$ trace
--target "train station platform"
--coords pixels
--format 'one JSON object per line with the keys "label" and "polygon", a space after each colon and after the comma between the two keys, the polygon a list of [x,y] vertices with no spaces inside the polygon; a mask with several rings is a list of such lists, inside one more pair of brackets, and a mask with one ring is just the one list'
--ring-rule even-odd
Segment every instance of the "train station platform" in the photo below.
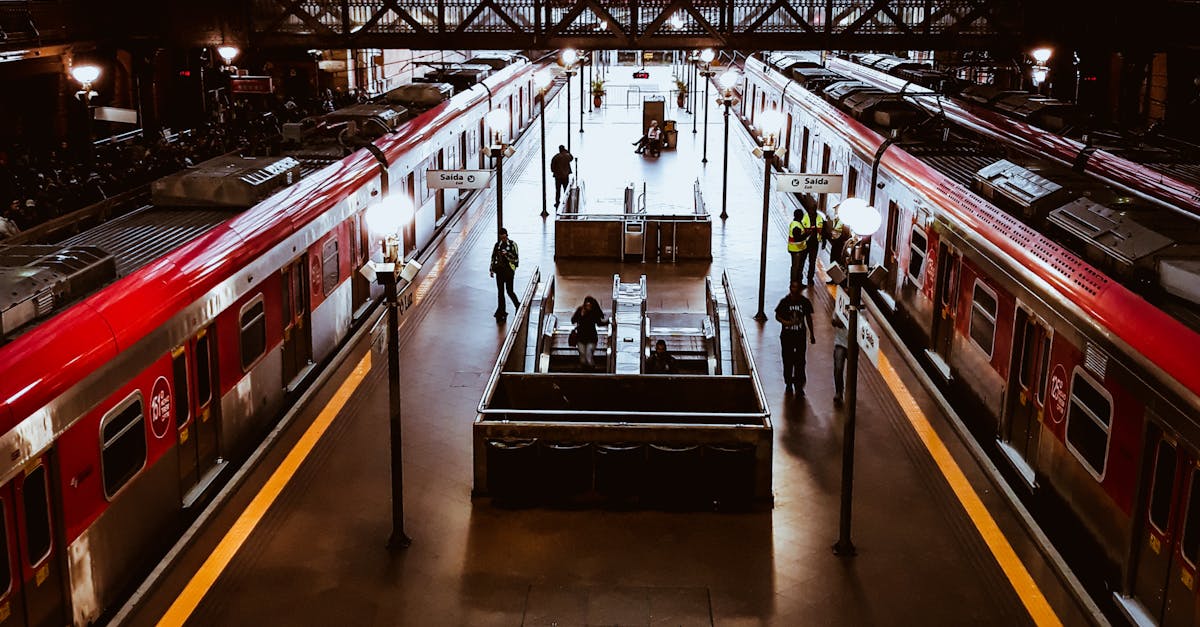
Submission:
{"label": "train station platform", "polygon": [[[748,133],[731,117],[728,220],[721,220],[722,122],[718,105],[709,105],[708,164],[701,164],[705,128],[668,98],[666,117],[678,121],[678,147],[652,160],[632,153],[641,129],[641,108],[624,106],[631,68],[610,68],[605,106],[585,114],[582,134],[572,107],[571,150],[592,201],[619,198],[630,181],[654,203],[690,206],[697,178],[712,219],[712,262],[592,260],[555,263],[555,216],[540,217],[539,131],[526,132],[505,167],[504,216],[510,235],[521,247],[516,291],[522,292],[535,268],[545,275],[570,278],[570,301],[589,291],[579,276],[610,277],[594,289],[607,290],[615,273],[628,282],[643,274],[667,282],[729,274],[773,422],[773,505],[742,513],[549,507],[515,508],[472,497],[472,425],[507,328],[492,317],[497,295],[487,267],[496,229],[495,201],[486,197],[461,216],[427,258],[401,325],[406,530],[412,546],[391,553],[385,546],[391,533],[387,368],[379,332],[364,340],[257,462],[230,489],[229,497],[172,555],[159,576],[116,617],[125,625],[950,625],[1091,624],[1096,620],[1060,576],[1036,539],[885,332],[877,362],[860,362],[853,526],[857,557],[836,557],[844,408],[833,404],[831,294],[822,282],[807,291],[815,306],[816,345],[809,346],[805,394],[785,393],[777,322],[756,323],[763,167]],[[766,295],[767,313],[786,292],[789,263],[784,233],[794,205],[772,192]],[[547,154],[566,142],[565,91],[547,108]],[[648,84],[670,85],[670,68],[652,67]],[[668,294],[662,306],[687,308],[686,298]]]}

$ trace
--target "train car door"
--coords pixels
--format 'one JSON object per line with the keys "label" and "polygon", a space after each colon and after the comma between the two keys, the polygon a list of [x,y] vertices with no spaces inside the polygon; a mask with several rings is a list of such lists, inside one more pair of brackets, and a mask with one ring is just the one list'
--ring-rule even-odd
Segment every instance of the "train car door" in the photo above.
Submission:
{"label": "train car door", "polygon": [[1151,426],[1148,466],[1143,475],[1150,484],[1144,492],[1145,500],[1137,511],[1143,516],[1135,527],[1138,531],[1133,592],[1136,599],[1158,624],[1164,626],[1193,625],[1197,596],[1196,565],[1200,550],[1200,471],[1196,453],[1183,447],[1172,437]]}
{"label": "train car door", "polygon": [[[793,116],[791,111],[788,111],[786,119],[786,124],[784,130],[784,140],[780,145],[787,147],[791,147],[792,137],[792,132]],[[783,166],[785,170],[789,169],[790,159],[794,150],[789,150],[784,153]]]}
{"label": "train car door", "polygon": [[[828,173],[831,163],[831,147],[827,144],[822,144],[821,173]],[[827,204],[828,194],[818,194],[819,204],[819,210],[823,213],[827,211]]]}
{"label": "train car door", "polygon": [[[306,255],[301,255],[283,268],[281,274],[283,329],[283,353],[282,376],[284,386],[288,386],[310,366],[312,354],[310,325],[308,319],[307,293],[308,279],[307,275],[308,265]],[[352,241],[357,241],[357,237],[352,237]]]}
{"label": "train car door", "polygon": [[959,257],[956,250],[941,241],[939,247],[937,280],[934,297],[932,329],[933,347],[933,356],[942,363],[937,364],[944,376],[949,377],[950,354],[953,342],[958,299]]}
{"label": "train car door", "polygon": [[369,252],[369,246],[368,235],[365,228],[364,214],[360,212],[351,217],[350,223],[352,231],[350,239],[352,266],[356,271],[351,272],[352,308],[357,313],[361,308],[365,312],[365,306],[369,300],[370,294],[370,281],[357,270],[365,265]]}
{"label": "train car door", "polygon": [[1045,325],[1023,306],[1018,306],[1016,312],[1008,384],[1000,435],[1002,441],[1007,447],[1004,452],[1017,455],[1019,459],[1012,460],[1031,486],[1035,479],[1033,471],[1041,430],[1039,384],[1042,380],[1049,354],[1050,338]]}
{"label": "train car door", "polygon": [[3,550],[0,563],[0,627],[24,627],[27,623],[23,590],[23,578],[13,576],[21,571],[21,556],[15,531],[15,501],[11,484],[0,490],[0,546]]}
{"label": "train car door", "polygon": [[193,404],[192,380],[189,353],[189,347],[194,354],[194,343],[190,342],[172,350],[173,390],[173,400],[176,418],[180,484],[181,493],[185,507],[189,504],[187,496],[199,482],[197,438],[195,432],[195,408]]}
{"label": "train car door", "polygon": [[[435,215],[434,220],[435,224],[440,224],[445,215],[445,189],[438,189],[435,193]],[[446,165],[446,160],[445,156],[446,150],[444,149],[438,151],[436,158],[436,169],[445,169]]]}
{"label": "train car door", "polygon": [[900,207],[895,201],[889,200],[887,216],[887,226],[885,238],[885,244],[884,267],[887,273],[886,291],[891,292],[898,284],[897,278],[898,258],[899,223]]}
{"label": "train car door", "polygon": [[0,500],[4,500],[4,519],[6,540],[8,547],[16,549],[16,559],[8,558],[9,566],[16,566],[9,574],[10,591],[8,597],[14,610],[23,610],[25,621],[17,624],[44,626],[65,624],[61,563],[55,545],[49,487],[49,473],[46,457],[31,461],[25,470],[0,490]]}
{"label": "train car door", "polygon": [[194,422],[197,451],[197,475],[203,480],[220,462],[220,404],[218,396],[217,361],[215,335],[211,326],[198,334],[194,340],[192,371],[195,375],[195,414]]}

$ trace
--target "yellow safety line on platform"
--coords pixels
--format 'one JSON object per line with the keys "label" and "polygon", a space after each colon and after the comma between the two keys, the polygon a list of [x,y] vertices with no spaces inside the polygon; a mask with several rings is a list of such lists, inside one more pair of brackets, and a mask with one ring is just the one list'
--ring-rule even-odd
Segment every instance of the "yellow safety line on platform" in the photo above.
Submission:
{"label": "yellow safety line on platform", "polygon": [[[989,512],[911,393],[881,350],[877,369],[892,392],[904,414],[943,475],[1036,624],[1042,626],[1060,626],[1061,621]],[[831,297],[835,296],[835,287],[829,287]]]}
{"label": "yellow safety line on platform", "polygon": [[371,353],[368,351],[333,396],[243,512],[158,623],[159,627],[183,625],[193,612],[282,491],[371,370]]}

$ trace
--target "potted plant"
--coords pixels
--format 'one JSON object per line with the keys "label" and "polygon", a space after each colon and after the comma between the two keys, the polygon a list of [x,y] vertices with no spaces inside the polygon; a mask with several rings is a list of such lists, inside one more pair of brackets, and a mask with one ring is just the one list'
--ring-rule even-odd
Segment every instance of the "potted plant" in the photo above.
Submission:
{"label": "potted plant", "polygon": [[591,92],[593,96],[595,107],[600,107],[602,104],[602,98],[605,94],[604,86],[605,81],[598,79],[593,79],[591,82]]}
{"label": "potted plant", "polygon": [[677,93],[677,105],[680,109],[684,107],[688,92],[688,85],[686,81],[678,78],[674,80]]}

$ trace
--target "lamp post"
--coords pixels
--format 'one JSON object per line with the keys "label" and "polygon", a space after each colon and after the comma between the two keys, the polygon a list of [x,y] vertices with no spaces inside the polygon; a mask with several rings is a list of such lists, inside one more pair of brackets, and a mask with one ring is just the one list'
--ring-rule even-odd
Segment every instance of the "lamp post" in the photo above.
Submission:
{"label": "lamp post", "polygon": [[567,116],[566,114],[567,132],[566,146],[569,153],[571,149],[571,80],[575,74],[574,67],[579,57],[577,52],[572,48],[566,48],[561,55],[561,62],[564,68],[564,73],[567,77],[566,84],[567,93],[566,98]]}
{"label": "lamp post", "polygon": [[695,85],[695,72],[697,68],[698,57],[694,50],[689,59],[689,100],[690,112],[693,118],[693,134],[697,133],[696,103],[694,103]]}
{"label": "lamp post", "polygon": [[760,129],[763,134],[763,144],[761,148],[755,148],[754,155],[763,157],[764,163],[763,204],[761,238],[759,289],[758,294],[758,310],[753,319],[764,323],[767,319],[764,309],[766,261],[767,257],[767,238],[769,219],[769,202],[771,190],[771,167],[776,154],[783,154],[784,148],[775,146],[776,136],[784,122],[784,115],[775,109],[766,109],[759,115]]}
{"label": "lamp post", "polygon": [[384,263],[370,263],[363,273],[384,287],[387,312],[387,354],[389,389],[389,425],[391,468],[391,493],[393,529],[386,546],[391,550],[407,548],[413,542],[404,530],[402,430],[399,343],[398,322],[400,299],[399,281],[404,280],[408,288],[422,265],[412,259],[401,268],[400,240],[397,234],[402,224],[412,217],[412,202],[402,195],[392,195],[368,210],[367,219],[372,231],[387,234],[382,243]]}
{"label": "lamp post", "polygon": [[220,45],[217,49],[218,54],[224,62],[224,69],[228,70],[235,69],[232,66],[234,59],[240,54],[240,50],[236,47],[231,45]]}
{"label": "lamp post", "polygon": [[1048,77],[1049,69],[1046,64],[1053,54],[1053,49],[1046,47],[1041,47],[1031,51],[1031,55],[1035,61],[1031,74],[1032,83],[1040,96],[1042,90],[1042,85]]}
{"label": "lamp post", "polygon": [[538,99],[541,105],[541,113],[539,117],[540,135],[541,163],[542,207],[541,216],[544,218],[548,216],[547,203],[547,177],[546,154],[545,125],[545,99],[553,79],[552,71],[548,68],[544,68],[534,75],[535,85],[538,91]]}
{"label": "lamp post", "polygon": [[490,143],[489,152],[490,156],[495,160],[495,166],[497,181],[496,203],[497,207],[497,241],[503,226],[503,161],[506,156],[511,156],[515,151],[503,141],[503,133],[507,131],[510,118],[509,112],[502,108],[497,108],[488,112],[485,116],[486,125],[491,130],[494,141]]}
{"label": "lamp post", "polygon": [[729,150],[729,127],[730,107],[734,103],[733,88],[740,80],[740,73],[735,69],[731,68],[718,77],[718,83],[722,90],[722,95],[718,101],[724,108],[723,116],[724,120],[724,149],[722,183],[721,210],[720,219],[727,219],[728,160]]}
{"label": "lamp post", "polygon": [[79,65],[73,67],[71,71],[72,76],[81,86],[81,90],[75,93],[76,98],[85,104],[85,133],[86,149],[85,154],[88,164],[92,162],[94,154],[94,145],[92,141],[92,122],[91,99],[98,94],[92,90],[92,85],[98,78],[100,74],[100,68],[93,65]]}
{"label": "lamp post", "polygon": [[586,56],[580,58],[580,68],[579,70],[580,84],[579,133],[584,133],[583,122],[584,124],[584,106],[588,91],[585,86],[585,71],[588,60]]}
{"label": "lamp post", "polygon": [[703,139],[703,152],[702,163],[707,164],[707,144],[708,126],[709,96],[709,89],[711,78],[715,73],[711,68],[711,63],[716,56],[711,47],[702,51],[700,55],[700,59],[704,64],[704,69],[700,73],[705,79],[704,112],[705,125]]}
{"label": "lamp post", "polygon": [[[841,556],[855,556],[856,550],[851,539],[851,523],[854,459],[854,445],[856,422],[856,404],[860,347],[858,341],[859,312],[862,307],[861,291],[870,271],[862,258],[864,249],[861,242],[853,247],[850,255],[851,263],[848,267],[846,282],[850,304],[847,327],[848,339],[847,366],[849,378],[846,384],[846,419],[844,425],[842,478],[839,529],[839,538],[833,548],[835,554]],[[857,198],[848,198],[839,205],[839,217],[859,239],[873,235],[880,228],[881,218],[879,212],[865,201]]]}

